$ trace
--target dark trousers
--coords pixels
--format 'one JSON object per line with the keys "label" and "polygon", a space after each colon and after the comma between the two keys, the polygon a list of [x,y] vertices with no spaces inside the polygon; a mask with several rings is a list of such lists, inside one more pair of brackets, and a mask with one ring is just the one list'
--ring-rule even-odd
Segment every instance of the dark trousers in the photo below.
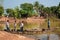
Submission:
{"label": "dark trousers", "polygon": [[16,27],[14,27],[14,31],[16,31]]}
{"label": "dark trousers", "polygon": [[23,27],[22,28],[21,26],[20,31],[23,32]]}
{"label": "dark trousers", "polygon": [[8,29],[5,30],[10,31],[9,27],[5,27]]}
{"label": "dark trousers", "polygon": [[48,29],[50,29],[50,25],[48,25]]}

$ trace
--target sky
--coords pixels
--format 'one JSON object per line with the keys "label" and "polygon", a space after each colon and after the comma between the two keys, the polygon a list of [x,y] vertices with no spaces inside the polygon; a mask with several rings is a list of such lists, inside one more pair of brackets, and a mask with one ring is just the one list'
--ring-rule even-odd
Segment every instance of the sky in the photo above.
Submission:
{"label": "sky", "polygon": [[20,4],[25,3],[30,3],[35,4],[33,3],[37,1],[41,4],[42,4],[47,7],[53,6],[57,6],[59,4],[60,0],[4,0],[4,2],[2,2],[5,9],[8,8],[15,8],[16,6],[20,6]]}

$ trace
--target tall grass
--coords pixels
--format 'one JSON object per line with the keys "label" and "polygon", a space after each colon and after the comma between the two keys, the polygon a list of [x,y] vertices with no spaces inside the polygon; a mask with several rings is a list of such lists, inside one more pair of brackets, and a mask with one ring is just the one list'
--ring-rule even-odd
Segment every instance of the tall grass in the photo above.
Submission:
{"label": "tall grass", "polygon": [[[44,23],[40,24],[36,23],[32,23],[31,25],[31,23],[27,24],[24,25],[24,29],[30,29],[39,28],[37,27],[42,28],[47,28],[47,24],[48,26],[47,21],[49,20],[46,19]],[[60,27],[60,19],[50,19],[50,23],[51,21],[50,26],[51,28],[58,27]],[[13,29],[14,27],[14,25],[12,24],[10,24],[10,29]],[[17,24],[16,29],[20,29],[19,24]],[[0,30],[2,30],[4,26],[5,25],[1,26],[0,25]]]}

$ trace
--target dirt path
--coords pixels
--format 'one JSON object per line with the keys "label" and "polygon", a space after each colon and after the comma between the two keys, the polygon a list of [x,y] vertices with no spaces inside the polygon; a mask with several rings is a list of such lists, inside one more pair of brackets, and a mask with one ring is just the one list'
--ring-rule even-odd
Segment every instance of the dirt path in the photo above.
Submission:
{"label": "dirt path", "polygon": [[3,31],[0,31],[0,40],[35,40],[32,38],[26,37],[21,35],[13,34]]}

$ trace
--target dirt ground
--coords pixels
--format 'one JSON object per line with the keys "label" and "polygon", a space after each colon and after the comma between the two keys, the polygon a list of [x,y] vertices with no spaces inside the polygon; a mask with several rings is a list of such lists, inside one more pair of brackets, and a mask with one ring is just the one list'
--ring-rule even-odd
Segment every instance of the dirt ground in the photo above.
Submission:
{"label": "dirt ground", "polygon": [[[15,34],[12,34],[4,31],[0,31],[0,40],[35,40],[35,39],[24,36]],[[24,21],[28,23],[39,23],[37,24],[41,23],[41,24],[46,20],[42,18],[37,18],[31,17],[33,18],[21,19],[16,19],[17,23],[18,23],[23,20]],[[2,25],[3,27],[7,19],[8,20],[9,20],[10,23],[14,23],[15,20],[13,18],[1,17],[0,20],[0,28]]]}
{"label": "dirt ground", "polygon": [[[16,21],[18,22],[21,21],[25,21],[29,23],[32,22],[37,22],[35,21],[40,22],[45,20],[45,19],[41,17],[40,18],[34,17],[28,17],[27,19],[25,18],[21,19],[17,19],[16,17]],[[8,20],[11,22],[14,22],[15,21],[13,17],[8,17],[10,18],[5,17],[1,17],[0,20],[0,21],[4,21],[4,22]]]}
{"label": "dirt ground", "polygon": [[[15,23],[18,23],[22,21],[29,23],[34,23],[41,24],[45,22],[45,19],[40,17],[41,18],[31,17],[30,18],[24,19],[16,19],[17,22]],[[14,20],[15,21],[13,17],[8,18],[6,17],[1,17],[0,20],[0,26],[3,26],[8,19],[10,23],[13,24],[14,24]]]}
{"label": "dirt ground", "polygon": [[24,36],[15,34],[12,34],[4,31],[0,31],[0,40],[35,40],[35,39]]}

